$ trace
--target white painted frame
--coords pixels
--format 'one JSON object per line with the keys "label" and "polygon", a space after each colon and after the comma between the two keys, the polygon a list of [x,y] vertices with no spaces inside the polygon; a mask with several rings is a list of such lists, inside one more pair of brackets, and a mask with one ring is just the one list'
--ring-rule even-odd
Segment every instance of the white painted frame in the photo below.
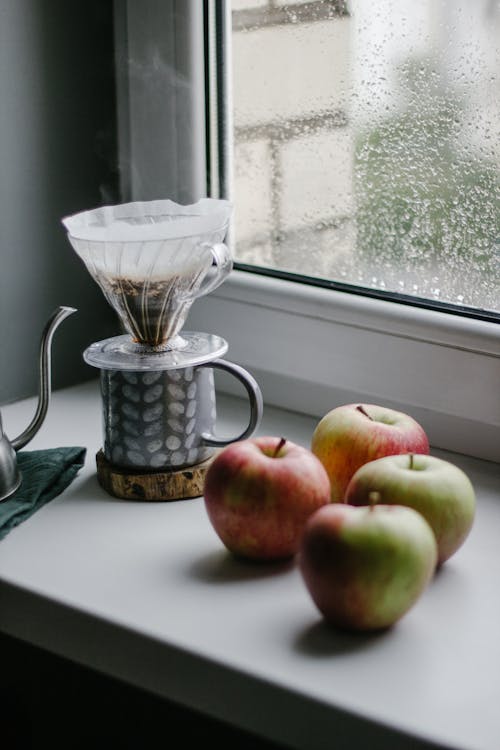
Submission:
{"label": "white painted frame", "polygon": [[[228,280],[217,291],[195,303],[188,321],[189,328],[219,333],[229,341],[228,357],[249,369],[260,382],[266,403],[320,417],[334,406],[355,401],[385,404],[412,414],[426,429],[432,446],[500,462],[500,328],[497,324],[272,278],[234,270]],[[222,384],[223,390],[232,391],[230,381]]]}
{"label": "white painted frame", "polygon": [[[500,328],[498,324],[302,284],[235,270],[221,288],[194,304],[186,328],[218,333],[229,342],[229,358],[251,370],[260,383],[266,403],[320,417],[336,405],[353,401],[381,403],[409,412],[423,424],[433,446],[500,462]],[[203,149],[205,144],[203,56],[200,52],[200,24],[204,4],[195,0],[147,0],[149,29],[156,34],[170,22],[175,33],[161,41],[166,59],[188,75],[191,85],[176,89],[177,108],[168,107],[157,127],[138,106],[147,107],[147,97],[119,82],[118,89],[122,147],[141,155],[139,166],[148,176],[154,171],[156,191],[164,197],[200,194],[206,167]],[[153,140],[164,154],[176,149],[176,169],[170,173],[170,179],[148,161],[144,143]],[[137,4],[127,0],[127,44],[144,51],[149,41],[143,25],[132,21]],[[225,119],[219,122],[220,153],[227,172],[231,164],[231,145],[227,139],[230,105],[221,112],[220,103],[216,115]],[[186,134],[178,126],[178,118],[191,107],[193,128]],[[230,67],[226,59],[221,69],[224,87],[230,98]],[[223,24],[228,24],[229,4],[216,0],[221,3]],[[230,393],[235,386],[223,377],[220,387]],[[232,183],[226,173],[226,195]],[[213,139],[215,127],[209,128]]]}

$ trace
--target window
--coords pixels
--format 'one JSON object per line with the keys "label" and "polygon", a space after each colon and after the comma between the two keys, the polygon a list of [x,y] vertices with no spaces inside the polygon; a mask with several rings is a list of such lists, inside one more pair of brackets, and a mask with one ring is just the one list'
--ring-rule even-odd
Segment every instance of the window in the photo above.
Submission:
{"label": "window", "polygon": [[232,0],[232,58],[234,145],[235,257],[242,263],[363,288],[500,313],[500,247],[498,242],[500,99],[499,93],[500,8],[493,1],[380,0],[326,0],[286,2],[279,0]]}
{"label": "window", "polygon": [[[322,275],[311,278],[311,237],[344,236],[342,247],[349,249],[351,201],[363,187],[352,182],[350,193],[345,186],[349,170],[336,174],[339,214],[331,220],[314,213],[316,203],[313,197],[301,216],[312,214],[311,226],[293,234],[272,222],[293,218],[294,210],[272,213],[273,190],[282,180],[282,173],[275,172],[276,181],[265,188],[259,180],[271,157],[276,130],[263,132],[245,126],[233,110],[238,84],[233,75],[233,63],[242,54],[236,49],[235,36],[280,31],[282,18],[289,17],[288,31],[307,27],[302,14],[321,7],[324,17],[311,24],[317,31],[324,24],[351,24],[339,3],[307,2],[270,3],[254,0],[251,9],[241,1],[207,0],[203,8],[200,2],[146,0],[138,11],[133,2],[117,4],[117,43],[120,164],[127,198],[175,197],[185,203],[209,193],[215,197],[234,191],[235,223],[229,238],[233,243],[237,269],[221,287],[192,306],[187,324],[191,330],[215,331],[229,342],[228,358],[250,369],[263,389],[266,409],[275,405],[319,416],[335,405],[353,400],[386,404],[413,414],[426,428],[433,446],[500,461],[500,330],[496,319],[499,301],[480,311],[457,299],[442,312],[441,296],[431,293],[430,308],[416,306],[412,288],[394,293],[372,285],[372,277],[329,279],[328,258],[317,260]],[[310,159],[321,157],[320,143],[331,130],[340,142],[349,126],[342,102],[332,103],[328,112],[302,118],[300,137],[294,138],[291,113],[278,145],[286,144],[288,164],[301,164],[294,150],[311,136]],[[288,188],[287,199],[305,192],[307,185],[302,177]],[[264,10],[268,15],[268,26],[251,31]],[[297,265],[291,269],[288,250],[295,242]],[[249,64],[263,52],[256,44],[249,54]],[[237,197],[246,183],[249,189],[242,205]],[[253,265],[252,248],[258,248],[260,266]],[[209,153],[206,183],[204,154]],[[274,55],[268,67],[278,67]],[[200,52],[208,42],[205,60]],[[232,31],[233,17],[240,25]]]}

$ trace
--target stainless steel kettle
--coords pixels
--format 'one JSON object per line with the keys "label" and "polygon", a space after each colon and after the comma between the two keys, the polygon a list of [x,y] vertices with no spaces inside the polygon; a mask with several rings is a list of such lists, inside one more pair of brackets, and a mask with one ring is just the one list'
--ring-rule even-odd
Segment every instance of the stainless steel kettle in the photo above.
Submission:
{"label": "stainless steel kettle", "polygon": [[21,484],[22,478],[18,468],[16,451],[24,447],[35,435],[43,423],[48,409],[51,392],[51,368],[50,359],[52,337],[56,329],[63,320],[71,314],[76,312],[75,308],[67,307],[58,307],[50,317],[44,329],[41,337],[39,359],[39,394],[36,412],[30,424],[18,437],[10,441],[4,433],[0,414],[0,502],[14,493]]}

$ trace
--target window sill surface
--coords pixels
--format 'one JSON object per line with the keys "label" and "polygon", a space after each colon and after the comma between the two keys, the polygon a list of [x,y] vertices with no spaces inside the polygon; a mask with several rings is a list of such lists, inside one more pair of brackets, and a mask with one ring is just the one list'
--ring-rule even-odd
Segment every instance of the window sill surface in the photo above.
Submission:
{"label": "window sill surface", "polygon": [[[334,736],[336,747],[404,748],[447,747],[456,750],[497,750],[499,737],[500,661],[498,582],[500,578],[498,464],[460,455],[433,451],[464,468],[474,484],[478,500],[477,518],[467,542],[446,564],[411,611],[393,629],[377,635],[357,636],[335,632],[324,625],[293,565],[254,566],[233,560],[224,550],[209,523],[201,498],[171,503],[126,502],[109,497],[98,485],[95,472],[95,454],[100,447],[100,405],[96,381],[54,393],[46,423],[26,450],[65,445],[87,446],[87,463],[69,489],[0,541],[0,631],[292,748],[310,749],[331,747]],[[284,434],[293,441],[308,445],[317,419],[266,405],[259,434]],[[246,421],[246,404],[228,394],[219,399],[220,434],[229,434]],[[33,399],[2,407],[6,432],[13,435],[28,422],[33,410]]]}

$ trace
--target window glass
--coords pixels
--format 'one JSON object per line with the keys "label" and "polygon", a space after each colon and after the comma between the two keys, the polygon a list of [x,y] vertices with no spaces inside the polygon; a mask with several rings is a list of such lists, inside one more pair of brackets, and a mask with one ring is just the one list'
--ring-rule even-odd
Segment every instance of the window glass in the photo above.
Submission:
{"label": "window glass", "polygon": [[273,0],[232,0],[232,61],[234,144],[235,258],[241,262],[369,288],[494,311],[500,311],[499,202],[500,105],[499,76],[500,5],[494,0],[369,0],[296,2]]}

